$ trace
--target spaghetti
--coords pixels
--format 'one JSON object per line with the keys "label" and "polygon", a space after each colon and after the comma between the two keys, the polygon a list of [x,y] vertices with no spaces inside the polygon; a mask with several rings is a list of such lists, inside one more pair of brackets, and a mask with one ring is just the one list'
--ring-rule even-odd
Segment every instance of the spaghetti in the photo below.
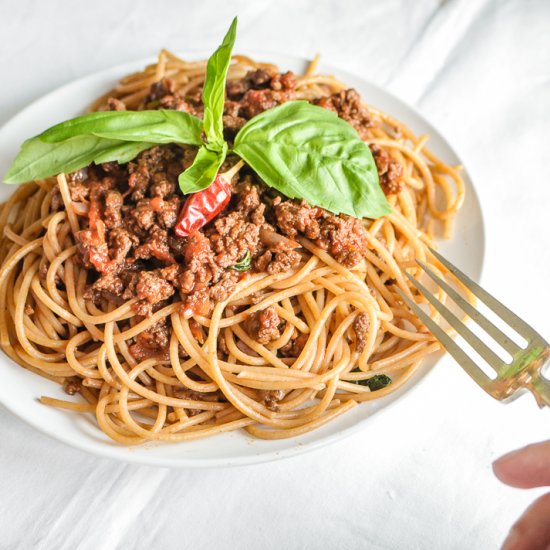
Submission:
{"label": "spaghetti", "polygon": [[[415,273],[415,258],[426,262],[439,274],[449,276],[428,250],[438,231],[450,238],[453,220],[463,201],[464,188],[458,169],[443,163],[425,148],[427,136],[416,137],[408,128],[384,112],[368,106],[372,121],[365,139],[370,146],[382,148],[401,169],[403,186],[388,197],[394,212],[378,220],[362,220],[369,246],[363,260],[348,268],[304,235],[296,237],[300,246],[300,262],[291,269],[274,273],[254,272],[240,279],[229,296],[217,302],[207,314],[185,311],[180,293],[146,316],[135,316],[135,297],[118,304],[105,299],[92,301],[86,291],[91,282],[89,270],[80,261],[77,234],[86,227],[89,211],[86,201],[74,201],[66,175],[21,185],[0,210],[0,344],[7,355],[24,368],[63,385],[69,393],[79,391],[84,403],[41,396],[43,404],[95,415],[99,426],[112,440],[129,445],[153,440],[185,441],[243,428],[255,438],[273,439],[297,436],[325,424],[363,401],[379,399],[398,389],[412,376],[424,358],[440,346],[399,297],[398,288],[418,302],[424,301],[404,275],[405,270]],[[170,77],[180,97],[196,95],[204,80],[206,62],[186,62],[163,49],[156,63],[126,78],[91,106],[91,110],[103,109],[109,97],[129,109],[141,109],[155,83]],[[317,58],[303,76],[297,78],[295,98],[315,101],[346,89],[337,79],[315,74]],[[169,339],[164,354],[138,358],[132,350],[137,337],[161,323],[168,327]],[[276,337],[264,342],[256,340],[247,328],[247,319],[269,308],[278,315],[280,329]],[[237,81],[253,70],[277,68],[235,55],[227,79]],[[393,383],[373,392],[366,382],[381,374],[388,375]],[[303,346],[293,356],[283,352],[300,337]],[[359,317],[364,330],[360,338],[356,328]]]}

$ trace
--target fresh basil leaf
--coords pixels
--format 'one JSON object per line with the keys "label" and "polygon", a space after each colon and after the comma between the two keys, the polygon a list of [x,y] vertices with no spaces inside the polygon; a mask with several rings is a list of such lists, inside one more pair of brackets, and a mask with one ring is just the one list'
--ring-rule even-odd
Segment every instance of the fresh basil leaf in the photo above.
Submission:
{"label": "fresh basil leaf", "polygon": [[358,384],[369,387],[371,391],[376,391],[384,388],[392,383],[392,379],[384,374],[378,374],[367,379],[354,381]]}
{"label": "fresh basil leaf", "polygon": [[94,158],[93,162],[99,164],[109,162],[117,162],[120,164],[126,163],[132,160],[141,152],[155,146],[155,143],[139,142],[120,142],[120,144],[111,146]]}
{"label": "fresh basil leaf", "polygon": [[209,146],[203,145],[198,151],[192,165],[179,175],[178,181],[181,191],[185,194],[195,193],[208,187],[214,180],[227,154],[227,145],[225,142],[219,146]]}
{"label": "fresh basil leaf", "polygon": [[151,142],[159,144],[178,143],[197,145],[202,145],[201,137],[202,125],[200,119],[188,113],[171,110],[148,110],[144,111],[114,111],[96,112],[74,118],[56,125],[50,128],[38,136],[42,141],[50,143],[60,142],[78,135],[93,135],[98,137],[128,141]]}
{"label": "fresh basil leaf", "polygon": [[386,375],[382,374],[378,374],[370,378],[366,381],[368,386],[372,391],[376,391],[384,388],[392,383],[392,379]]}
{"label": "fresh basil leaf", "polygon": [[225,92],[226,78],[228,69],[231,59],[231,52],[236,39],[237,17],[235,17],[222,43],[219,47],[209,59],[207,64],[205,81],[203,89],[203,99],[204,111],[203,126],[208,142],[213,143],[221,143],[224,141],[223,130],[223,116]]}
{"label": "fresh basil leaf", "polygon": [[243,259],[241,260],[236,264],[230,267],[232,269],[239,272],[244,272],[249,270],[251,266],[251,255],[250,250],[247,250],[247,252]]}
{"label": "fresh basil leaf", "polygon": [[151,143],[127,142],[119,140],[110,140],[91,135],[80,135],[58,143],[47,143],[36,137],[24,142],[19,153],[4,178],[5,183],[15,184],[56,175],[62,172],[71,172],[87,166],[93,162],[103,162],[112,161],[127,162],[133,158],[140,152],[153,146]]}
{"label": "fresh basil leaf", "polygon": [[374,219],[390,213],[391,208],[379,184],[377,168],[369,148],[360,138],[355,129],[347,122],[341,119],[333,112],[303,101],[291,101],[263,112],[247,122],[236,136],[233,151],[245,160],[269,186],[276,189],[288,197],[303,199],[311,205],[322,207],[334,213],[342,213],[361,218],[366,217]]}

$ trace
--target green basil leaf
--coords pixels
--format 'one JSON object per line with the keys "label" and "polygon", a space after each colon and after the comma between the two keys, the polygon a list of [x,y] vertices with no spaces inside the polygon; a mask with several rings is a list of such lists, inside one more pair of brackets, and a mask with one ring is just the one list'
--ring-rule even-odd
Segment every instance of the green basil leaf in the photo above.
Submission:
{"label": "green basil leaf", "polygon": [[93,162],[105,162],[112,161],[127,162],[133,158],[140,152],[153,146],[153,143],[127,142],[119,140],[110,140],[91,135],[80,135],[58,143],[47,143],[38,138],[33,138],[24,142],[19,153],[4,178],[5,183],[20,183],[56,175],[62,172],[71,172],[87,166]]}
{"label": "green basil leaf", "polygon": [[222,43],[219,47],[209,59],[207,64],[206,75],[203,91],[203,98],[204,112],[203,125],[207,140],[211,143],[220,143],[224,141],[223,130],[223,116],[225,92],[226,78],[228,69],[231,59],[231,53],[236,38],[237,18],[235,17]]}
{"label": "green basil leaf", "polygon": [[366,217],[374,219],[390,213],[391,208],[379,184],[377,168],[369,148],[360,138],[355,129],[347,122],[341,119],[333,112],[303,101],[291,101],[263,112],[247,122],[236,136],[233,151],[245,160],[267,185],[276,189],[288,197],[303,199],[311,205],[322,207],[334,213],[342,213],[361,218]]}
{"label": "green basil leaf", "polygon": [[209,146],[203,145],[198,151],[192,165],[179,175],[178,181],[181,191],[185,194],[195,193],[208,187],[214,180],[227,154],[227,145],[225,142],[219,146]]}
{"label": "green basil leaf", "polygon": [[113,145],[95,157],[93,161],[94,163],[99,164],[109,162],[117,162],[120,164],[126,163],[132,160],[141,152],[147,149],[154,147],[155,143],[141,142],[126,142],[122,141],[117,145]]}
{"label": "green basil leaf", "polygon": [[159,144],[180,143],[195,145],[202,145],[201,134],[202,127],[200,119],[188,113],[171,110],[147,110],[145,111],[110,111],[90,113],[58,124],[50,128],[38,136],[42,141],[50,143],[60,142],[78,135],[93,135],[98,137],[128,141],[151,142]]}
{"label": "green basil leaf", "polygon": [[[365,386],[369,387],[371,391],[377,391],[384,388],[392,383],[392,379],[384,374],[378,374],[367,379],[357,380],[353,382],[359,385]],[[351,372],[360,372],[360,368],[356,368]]]}
{"label": "green basil leaf", "polygon": [[386,375],[382,374],[378,374],[370,378],[365,381],[367,386],[372,390],[370,391],[376,391],[384,388],[392,383],[392,379]]}

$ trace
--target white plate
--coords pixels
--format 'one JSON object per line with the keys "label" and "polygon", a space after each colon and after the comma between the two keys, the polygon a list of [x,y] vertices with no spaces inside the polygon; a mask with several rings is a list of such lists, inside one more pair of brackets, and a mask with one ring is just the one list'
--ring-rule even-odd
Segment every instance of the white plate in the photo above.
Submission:
{"label": "white plate", "polygon": [[[70,445],[97,455],[125,461],[160,466],[198,468],[241,465],[269,461],[306,452],[336,441],[360,429],[366,430],[373,419],[382,416],[385,408],[397,401],[423,379],[436,362],[436,357],[425,364],[407,385],[384,399],[371,403],[364,403],[319,429],[302,436],[280,441],[267,441],[251,439],[243,432],[228,433],[201,440],[177,444],[148,444],[138,447],[124,447],[114,443],[97,428],[93,415],[81,415],[44,406],[38,402],[38,397],[44,394],[61,398],[65,395],[59,386],[27,371],[1,355],[0,360],[0,402],[14,414],[40,431]],[[57,122],[76,116],[97,97],[105,93],[121,77],[144,67],[150,60],[142,60],[93,74],[62,87],[34,102],[8,122],[0,131],[0,174],[4,174],[22,142]],[[411,127],[418,134],[430,134],[429,148],[450,164],[462,164],[450,145],[428,121],[412,108],[382,89],[356,76],[329,66],[321,65],[318,72],[335,75],[351,87],[355,87],[366,101],[388,112]],[[458,218],[453,241],[440,244],[441,251],[477,280],[481,273],[484,251],[484,228],[479,202],[468,174],[464,172],[466,187],[466,201]],[[269,54],[255,58],[277,63],[282,70],[289,69],[299,73],[305,69],[306,61],[296,57]],[[13,187],[1,183],[0,192],[2,201],[13,191]],[[194,55],[189,57],[201,59],[205,57]]]}

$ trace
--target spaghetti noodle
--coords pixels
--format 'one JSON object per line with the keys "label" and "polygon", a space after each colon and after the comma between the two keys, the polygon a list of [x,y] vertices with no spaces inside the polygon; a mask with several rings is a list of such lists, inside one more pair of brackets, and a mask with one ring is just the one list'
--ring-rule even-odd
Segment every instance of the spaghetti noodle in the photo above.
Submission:
{"label": "spaghetti noodle", "polygon": [[[24,184],[3,205],[0,214],[0,344],[7,355],[23,367],[80,393],[83,403],[42,396],[42,403],[75,412],[95,414],[100,429],[121,444],[137,444],[147,441],[185,441],[243,428],[254,437],[269,439],[291,437],[318,428],[363,401],[379,399],[398,389],[412,376],[424,358],[440,346],[399,297],[398,288],[418,302],[424,301],[404,275],[405,270],[415,273],[414,259],[421,259],[442,275],[449,275],[428,250],[440,228],[445,237],[451,237],[453,219],[463,202],[464,188],[458,169],[443,163],[426,149],[427,136],[416,137],[408,128],[384,112],[368,106],[372,121],[365,139],[370,146],[382,148],[401,169],[403,186],[387,197],[394,212],[378,220],[362,220],[369,245],[363,260],[348,268],[303,234],[297,237],[300,247],[300,262],[291,269],[274,273],[255,272],[240,279],[232,293],[206,314],[186,312],[180,293],[146,316],[135,316],[135,297],[118,304],[105,299],[93,300],[89,298],[90,272],[80,261],[77,234],[85,228],[89,207],[85,201],[74,201],[65,175]],[[163,49],[156,63],[126,78],[91,106],[91,110],[103,109],[109,97],[130,109],[141,109],[155,83],[170,77],[180,97],[196,95],[204,80],[206,62],[186,62]],[[295,98],[315,101],[346,89],[336,78],[316,75],[316,59],[303,76],[297,78]],[[139,358],[132,352],[137,336],[153,329],[160,321],[170,330],[166,353]],[[280,330],[274,339],[258,342],[247,328],[247,319],[269,308],[278,316]],[[253,70],[277,68],[234,55],[227,79],[237,81]],[[375,391],[365,383],[380,374],[389,375],[393,383]],[[294,355],[283,352],[300,337],[303,346]],[[364,330],[360,338],[356,328],[359,317]]]}

